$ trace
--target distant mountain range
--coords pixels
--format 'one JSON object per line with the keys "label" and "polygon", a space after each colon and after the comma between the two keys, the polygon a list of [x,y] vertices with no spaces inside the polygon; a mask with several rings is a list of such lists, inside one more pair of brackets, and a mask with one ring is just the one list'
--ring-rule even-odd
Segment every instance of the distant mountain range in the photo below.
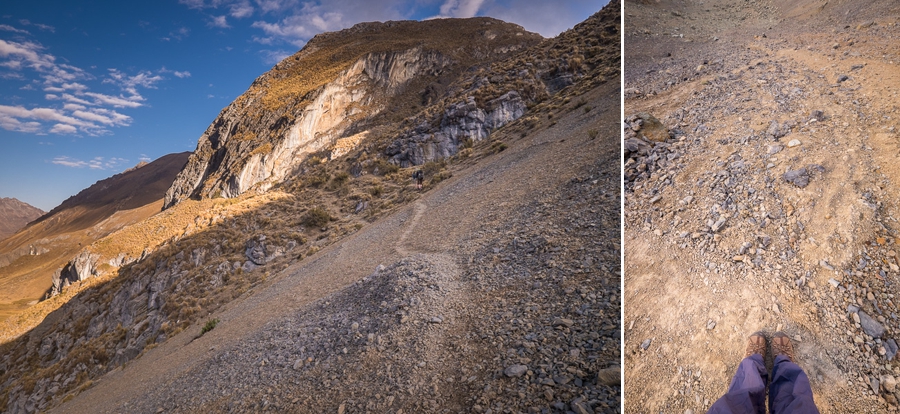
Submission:
{"label": "distant mountain range", "polygon": [[0,198],[0,240],[4,239],[13,234],[25,226],[25,225],[43,215],[45,212],[37,208],[15,198]]}

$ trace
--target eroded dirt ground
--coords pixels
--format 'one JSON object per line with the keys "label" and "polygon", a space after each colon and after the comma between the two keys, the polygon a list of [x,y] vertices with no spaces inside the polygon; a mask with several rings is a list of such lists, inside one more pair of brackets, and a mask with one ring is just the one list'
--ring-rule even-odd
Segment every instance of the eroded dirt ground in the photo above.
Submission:
{"label": "eroded dirt ground", "polygon": [[[624,334],[625,412],[703,413],[725,390],[744,352],[747,336],[758,330],[787,332],[794,340],[800,366],[808,372],[817,404],[823,413],[896,411],[900,358],[894,357],[900,337],[898,244],[900,189],[900,135],[897,130],[900,80],[900,5],[884,1],[625,1],[625,9],[625,253]],[[668,129],[669,139],[659,144],[641,140],[646,131],[636,114],[651,113]]]}

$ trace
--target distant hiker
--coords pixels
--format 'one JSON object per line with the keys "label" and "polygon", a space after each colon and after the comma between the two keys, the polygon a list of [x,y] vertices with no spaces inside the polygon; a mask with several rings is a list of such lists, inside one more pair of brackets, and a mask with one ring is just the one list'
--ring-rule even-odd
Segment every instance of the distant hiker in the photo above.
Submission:
{"label": "distant hiker", "polygon": [[416,186],[417,190],[421,190],[423,186],[424,177],[424,173],[420,168],[413,173],[413,178],[416,182]]}
{"label": "distant hiker", "polygon": [[[768,374],[765,364],[767,342],[764,332],[756,332],[750,336],[744,358],[739,365],[727,392],[710,407],[708,413],[766,414],[766,388],[768,380]],[[819,412],[813,400],[813,395],[808,377],[795,362],[794,350],[790,338],[780,330],[773,335],[771,343],[774,354],[774,364],[772,372],[772,381],[769,385],[769,412],[773,414],[785,413],[806,414],[818,414]]]}

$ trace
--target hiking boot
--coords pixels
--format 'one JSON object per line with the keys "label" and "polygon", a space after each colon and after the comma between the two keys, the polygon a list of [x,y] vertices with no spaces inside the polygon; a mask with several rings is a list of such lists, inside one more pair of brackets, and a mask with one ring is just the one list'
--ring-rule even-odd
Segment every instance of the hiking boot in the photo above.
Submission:
{"label": "hiking boot", "polygon": [[748,339],[748,344],[745,353],[744,358],[749,357],[755,354],[760,354],[765,360],[766,346],[766,340],[765,336],[763,332],[759,331],[752,334]]}
{"label": "hiking boot", "polygon": [[789,337],[783,332],[779,331],[774,334],[772,341],[772,347],[776,358],[779,355],[785,355],[792,363],[794,360],[794,349],[791,341]]}

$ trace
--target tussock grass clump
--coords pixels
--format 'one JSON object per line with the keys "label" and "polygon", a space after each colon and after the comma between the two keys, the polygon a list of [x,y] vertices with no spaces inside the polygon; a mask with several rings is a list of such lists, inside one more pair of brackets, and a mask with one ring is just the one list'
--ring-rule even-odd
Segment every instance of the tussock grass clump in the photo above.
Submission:
{"label": "tussock grass clump", "polygon": [[399,166],[390,163],[383,159],[379,158],[372,162],[368,168],[369,172],[375,175],[384,176],[390,175],[399,172]]}
{"label": "tussock grass clump", "polygon": [[329,213],[324,209],[320,207],[315,207],[307,211],[302,221],[303,225],[310,227],[321,227],[325,225],[333,219]]}
{"label": "tussock grass clump", "polygon": [[266,155],[272,152],[273,148],[272,144],[269,142],[267,142],[260,146],[259,146],[252,151],[251,150],[250,156],[257,155]]}

